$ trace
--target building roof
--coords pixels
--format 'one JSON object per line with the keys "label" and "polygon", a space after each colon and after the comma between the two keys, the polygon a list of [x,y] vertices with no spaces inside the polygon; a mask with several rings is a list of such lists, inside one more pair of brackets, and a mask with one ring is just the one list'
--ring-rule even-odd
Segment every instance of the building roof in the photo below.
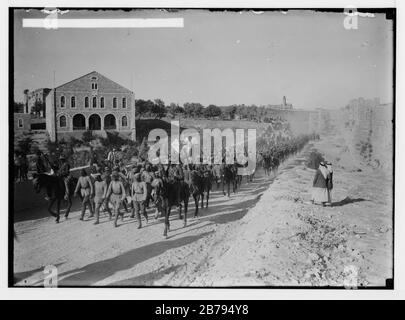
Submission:
{"label": "building roof", "polygon": [[117,86],[126,91],[133,93],[132,91],[128,89],[116,82],[103,75],[96,71],[92,71],[92,72],[86,74],[72,80],[58,86],[54,89],[57,89],[72,83],[83,78],[87,77],[91,75],[94,75],[98,77],[101,77],[113,83]]}

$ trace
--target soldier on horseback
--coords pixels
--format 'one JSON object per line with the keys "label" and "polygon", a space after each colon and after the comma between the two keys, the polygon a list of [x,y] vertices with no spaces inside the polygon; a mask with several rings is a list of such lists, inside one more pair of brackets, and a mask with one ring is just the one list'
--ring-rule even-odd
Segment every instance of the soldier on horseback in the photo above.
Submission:
{"label": "soldier on horseback", "polygon": [[168,178],[169,182],[173,184],[173,187],[176,191],[176,197],[177,203],[180,203],[180,194],[181,190],[180,188],[182,184],[183,182],[184,184],[184,174],[180,164],[176,165],[175,164],[171,164],[168,170]]}
{"label": "soldier on horseback", "polygon": [[151,169],[151,165],[149,163],[145,165],[145,169],[142,173],[142,181],[146,183],[145,184],[147,192],[146,196],[145,203],[146,208],[149,208],[149,203],[151,198],[151,194],[152,188],[151,184],[153,180],[153,173]]}
{"label": "soldier on horseback", "polygon": [[57,172],[57,176],[61,177],[63,179],[65,190],[65,194],[64,199],[67,200],[68,200],[69,194],[69,182],[71,177],[70,172],[70,166],[65,156],[63,155],[62,154],[59,158],[59,168]]}

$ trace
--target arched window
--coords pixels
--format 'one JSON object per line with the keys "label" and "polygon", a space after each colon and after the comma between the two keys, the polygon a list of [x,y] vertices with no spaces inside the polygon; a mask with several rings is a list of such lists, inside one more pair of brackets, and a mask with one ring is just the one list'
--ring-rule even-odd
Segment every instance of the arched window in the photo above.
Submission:
{"label": "arched window", "polygon": [[113,108],[117,108],[117,99],[115,96],[113,99]]}
{"label": "arched window", "polygon": [[121,123],[122,127],[127,127],[128,125],[127,121],[127,117],[125,116],[122,117],[122,122]]}
{"label": "arched window", "polygon": [[126,108],[126,98],[124,98],[126,97],[122,98],[122,108]]}
{"label": "arched window", "polygon": [[85,97],[85,108],[89,108],[89,97]]}
{"label": "arched window", "polygon": [[97,108],[97,98],[95,97],[93,97],[92,103],[92,107],[95,108]]}
{"label": "arched window", "polygon": [[66,97],[62,96],[60,98],[60,107],[63,108],[65,107],[65,98]]}
{"label": "arched window", "polygon": [[67,116],[61,116],[59,119],[59,126],[62,128],[67,126],[66,117]]}
{"label": "arched window", "polygon": [[18,127],[21,128],[23,127],[23,119],[18,119]]}
{"label": "arched window", "polygon": [[75,108],[76,107],[75,104],[75,98],[73,95],[71,98],[71,108]]}
{"label": "arched window", "polygon": [[104,108],[104,97],[101,97],[100,100],[100,108]]}

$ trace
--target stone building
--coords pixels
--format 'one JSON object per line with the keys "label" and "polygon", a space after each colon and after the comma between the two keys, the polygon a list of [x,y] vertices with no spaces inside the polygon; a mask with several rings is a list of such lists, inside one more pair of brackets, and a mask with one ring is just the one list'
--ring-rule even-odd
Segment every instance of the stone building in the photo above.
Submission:
{"label": "stone building", "polygon": [[97,72],[94,71],[55,88],[50,91],[46,98],[46,128],[52,141],[73,136],[80,139],[85,131],[90,130],[95,134],[105,136],[107,131],[116,131],[120,134],[126,136],[135,141],[135,104],[134,93]]}

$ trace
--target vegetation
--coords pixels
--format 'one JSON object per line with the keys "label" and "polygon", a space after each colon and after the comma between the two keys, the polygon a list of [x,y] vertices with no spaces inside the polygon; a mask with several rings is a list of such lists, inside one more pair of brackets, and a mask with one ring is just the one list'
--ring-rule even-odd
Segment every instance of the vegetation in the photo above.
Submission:
{"label": "vegetation", "polygon": [[270,123],[275,119],[274,113],[274,109],[269,108],[269,106],[243,105],[219,106],[211,104],[206,107],[199,103],[191,102],[185,102],[182,107],[176,103],[170,103],[167,107],[161,99],[149,100],[145,100],[139,99],[135,101],[137,119],[161,119],[164,117],[175,118],[181,115],[183,118],[206,119],[235,120],[233,119]]}
{"label": "vegetation", "polygon": [[13,110],[14,108],[14,113],[24,113],[24,103],[20,102],[15,102],[14,100],[14,105]]}
{"label": "vegetation", "polygon": [[36,146],[36,142],[28,135],[26,135],[21,139],[19,140],[17,144],[18,147],[18,151],[26,155],[30,153],[32,148],[35,146]]}

